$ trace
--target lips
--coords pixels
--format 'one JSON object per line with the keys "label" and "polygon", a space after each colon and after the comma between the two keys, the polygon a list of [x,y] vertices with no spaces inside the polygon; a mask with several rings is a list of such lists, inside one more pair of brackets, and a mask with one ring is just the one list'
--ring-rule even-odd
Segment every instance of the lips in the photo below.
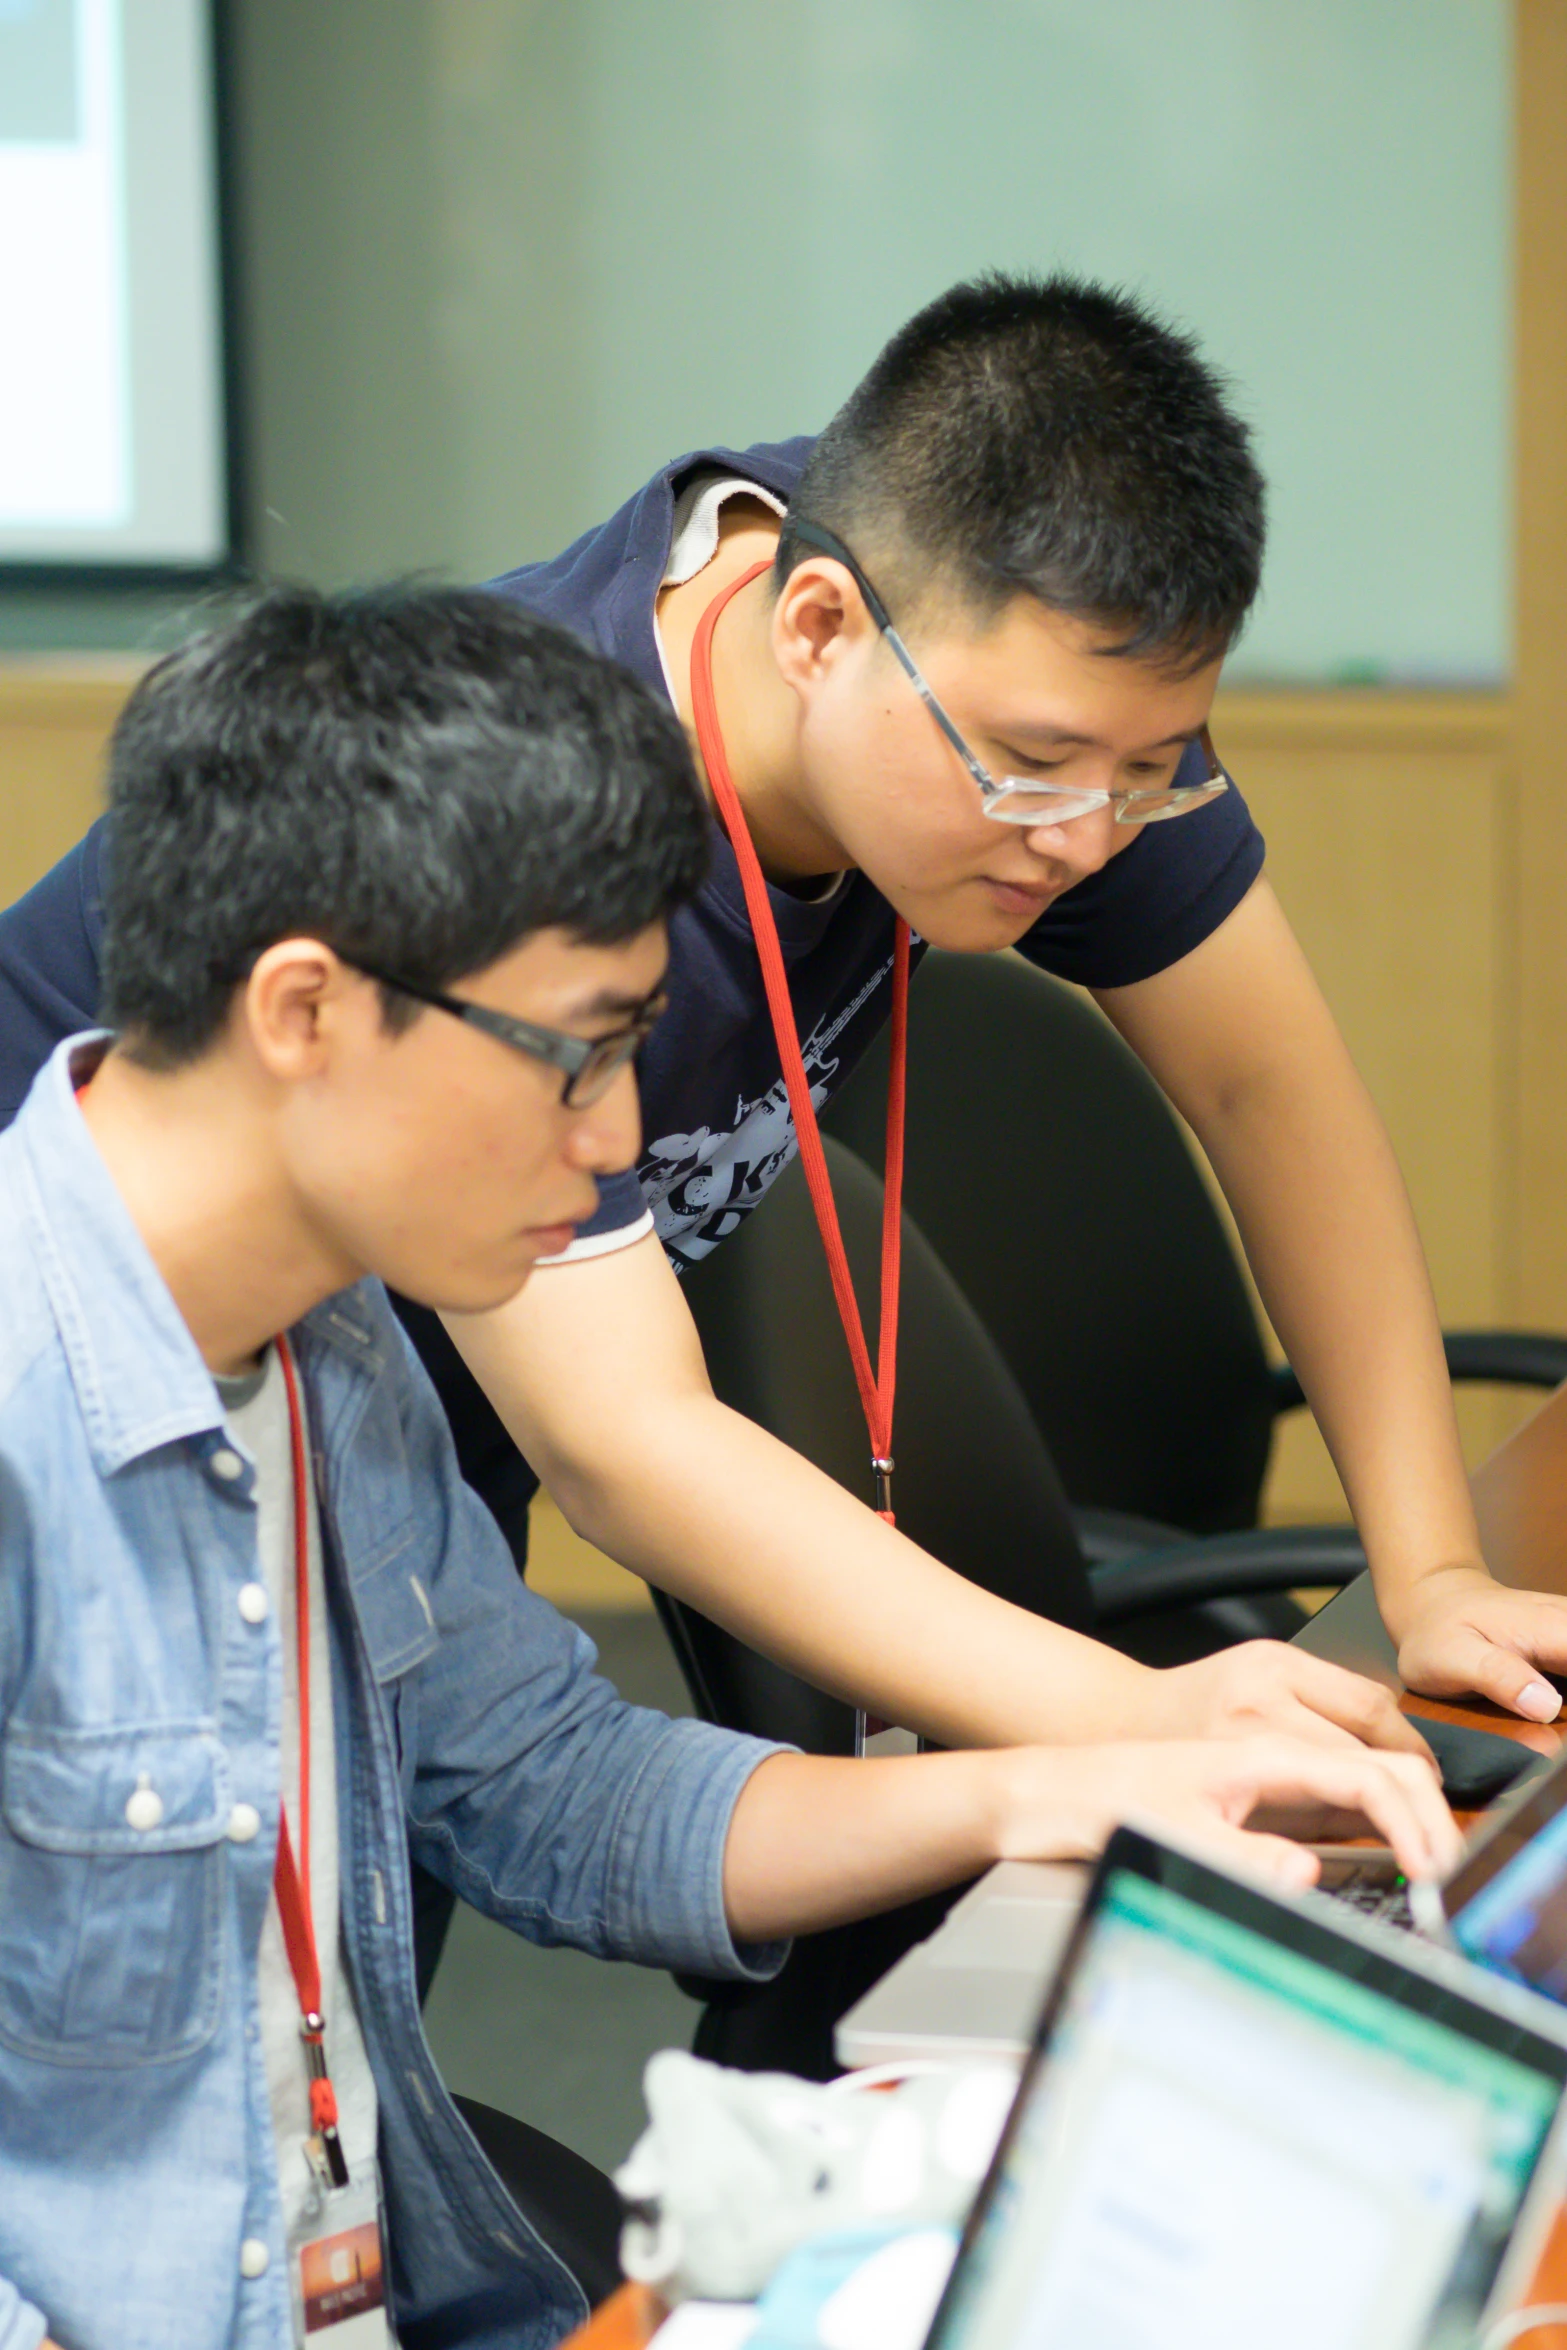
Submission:
{"label": "lips", "polygon": [[557,1225],[528,1228],[526,1236],[540,1257],[558,1255],[570,1246],[576,1232],[575,1222]]}
{"label": "lips", "polygon": [[980,876],[983,882],[1001,908],[1010,913],[1037,916],[1047,909],[1060,893],[1056,886],[1023,886],[988,876]]}

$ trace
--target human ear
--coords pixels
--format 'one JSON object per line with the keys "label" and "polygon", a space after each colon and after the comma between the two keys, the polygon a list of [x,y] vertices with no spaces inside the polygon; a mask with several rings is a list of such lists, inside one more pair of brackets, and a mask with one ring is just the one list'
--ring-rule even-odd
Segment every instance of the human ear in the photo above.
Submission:
{"label": "human ear", "polygon": [[331,949],[315,939],[301,938],[275,942],[257,960],[242,991],[243,1016],[251,1046],[268,1074],[284,1082],[316,1074],[326,1065],[339,1009],[358,980]]}
{"label": "human ear", "polygon": [[852,654],[878,634],[853,577],[844,566],[827,557],[812,557],[796,565],[775,600],[772,622],[772,646],[779,673],[797,693],[807,694]]}

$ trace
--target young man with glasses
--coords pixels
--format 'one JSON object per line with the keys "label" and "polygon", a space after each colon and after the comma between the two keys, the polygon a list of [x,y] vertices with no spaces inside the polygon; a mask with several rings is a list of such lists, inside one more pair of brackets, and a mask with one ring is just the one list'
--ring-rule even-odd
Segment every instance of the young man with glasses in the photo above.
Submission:
{"label": "young man with glasses", "polygon": [[[1263,489],[1242,427],[1191,346],[1127,300],[1067,281],[994,280],[953,290],[904,328],[820,439],[681,458],[563,555],[493,582],[496,592],[562,622],[623,663],[692,723],[691,655],[703,614],[732,587],[709,643],[714,719],[766,880],[812,1097],[826,1100],[888,1014],[896,916],[937,946],[983,952],[1010,946],[1091,989],[1200,1135],[1235,1207],[1265,1297],[1339,1462],[1410,1683],[1433,1692],[1473,1688],[1537,1720],[1559,1708],[1542,1672],[1567,1666],[1567,1603],[1499,1590],[1481,1562],[1423,1256],[1385,1134],[1262,874],[1262,841],[1207,745],[1218,668],[1258,589]],[[1415,1737],[1379,1688],[1278,1643],[1251,1643],[1160,1673],[968,1586],[823,1475],[714,1400],[677,1277],[757,1208],[796,1146],[735,855],[716,823],[710,877],[672,922],[668,1013],[638,1062],[645,1137],[637,1169],[601,1183],[599,1212],[515,1302],[486,1317],[407,1315],[449,1414],[463,1467],[522,1558],[538,1478],[589,1540],[800,1674],[945,1746],[1275,1729],[1409,1747]],[[102,827],[0,922],[0,1116],[60,1035],[97,1015]],[[987,1154],[1008,1148],[1001,1104],[993,1131],[974,1137],[977,1199]]]}
{"label": "young man with glasses", "polygon": [[[1263,844],[1207,733],[1220,667],[1258,591],[1264,492],[1244,428],[1191,344],[1128,299],[1072,281],[994,279],[953,289],[902,329],[818,440],[685,456],[563,555],[493,584],[580,631],[670,698],[700,743],[692,657],[710,680],[709,724],[766,877],[813,1099],[830,1097],[888,1013],[896,915],[925,942],[964,952],[1009,947],[1090,990],[1198,1133],[1235,1209],[1260,1286],[1340,1467],[1408,1683],[1433,1694],[1475,1690],[1532,1720],[1554,1719],[1561,1701],[1543,1675],[1567,1667],[1567,1601],[1498,1587],[1481,1559],[1424,1258],[1386,1134],[1263,873]],[[1257,1714],[1323,1735],[1400,1736],[1366,1685],[1275,1644],[1252,1644],[1159,1676],[955,1590],[866,1511],[713,1407],[675,1281],[751,1213],[796,1147],[735,855],[716,827],[712,876],[672,931],[671,1012],[640,1063],[646,1138],[635,1182],[608,1186],[575,1268],[456,1340],[486,1397],[578,1525],[605,1549],[809,1675],[945,1742],[1006,1737],[1045,1708],[1059,1735],[1090,1733],[1131,1717],[1218,1731]],[[473,1474],[495,1479],[506,1436],[451,1362],[442,1380]],[[1007,1149],[1004,1103],[992,1131],[974,1139],[978,1207],[986,1154]]]}
{"label": "young man with glasses", "polygon": [[784,1939],[949,1883],[1000,1856],[1089,1851],[1130,1807],[1296,1886],[1315,1872],[1302,1848],[1242,1830],[1259,1799],[1345,1807],[1380,1826],[1416,1874],[1450,1862],[1457,1834],[1425,1762],[1276,1738],[851,1762],[816,1759],[629,1707],[594,1675],[591,1647],[520,1582],[496,1526],[459,1478],[446,1424],[381,1285],[455,1313],[495,1310],[559,1251],[639,1144],[630,1055],[657,1013],[671,915],[700,882],[707,824],[678,727],[628,677],[537,619],[475,592],[331,601],[291,591],[164,661],[136,690],[115,737],[105,992],[113,1028],[64,1040],[0,1144],[0,2350],[388,2342],[547,2350],[614,2278],[615,2199],[565,2151],[446,2095],[418,2028],[407,1851],[514,1931],[606,1955],[756,1979],[777,1969]]}

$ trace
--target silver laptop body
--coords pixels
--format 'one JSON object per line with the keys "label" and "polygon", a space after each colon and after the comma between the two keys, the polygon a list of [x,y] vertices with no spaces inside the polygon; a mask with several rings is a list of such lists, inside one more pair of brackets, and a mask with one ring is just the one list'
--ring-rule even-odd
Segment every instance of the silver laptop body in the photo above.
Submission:
{"label": "silver laptop body", "polygon": [[1083,1900],[1091,1874],[1088,1864],[1005,1862],[994,1866],[956,1902],[934,1934],[914,1947],[844,2015],[835,2029],[838,2061],[850,2069],[916,2060],[975,2061],[998,2058],[1020,2064],[1030,2046],[1042,2002]]}
{"label": "silver laptop body", "polygon": [[1255,2350],[1465,2350],[1532,2274],[1567,2179],[1562,2093],[1567,2081],[1567,2013],[1414,1937],[1367,1924],[1318,1895],[1282,1898],[1149,1836],[1121,1829],[1106,1848],[1064,1957],[1014,2107],[929,2336],[926,2350]]}

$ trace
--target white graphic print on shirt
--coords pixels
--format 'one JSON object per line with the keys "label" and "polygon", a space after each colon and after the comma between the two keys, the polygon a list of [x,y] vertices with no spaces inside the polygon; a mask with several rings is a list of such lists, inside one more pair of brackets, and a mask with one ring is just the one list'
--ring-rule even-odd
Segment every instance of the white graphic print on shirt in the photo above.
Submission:
{"label": "white graphic print on shirt", "polygon": [[[653,1213],[656,1231],[676,1269],[700,1261],[750,1213],[796,1154],[799,1143],[781,1074],[761,1097],[738,1099],[732,1127],[717,1131],[705,1126],[690,1134],[671,1134],[648,1143],[637,1171],[643,1194]],[[893,970],[890,955],[847,1005],[813,1031],[800,1048],[814,1106],[820,1111],[830,1096],[839,1063],[831,1054],[835,1042]]]}

